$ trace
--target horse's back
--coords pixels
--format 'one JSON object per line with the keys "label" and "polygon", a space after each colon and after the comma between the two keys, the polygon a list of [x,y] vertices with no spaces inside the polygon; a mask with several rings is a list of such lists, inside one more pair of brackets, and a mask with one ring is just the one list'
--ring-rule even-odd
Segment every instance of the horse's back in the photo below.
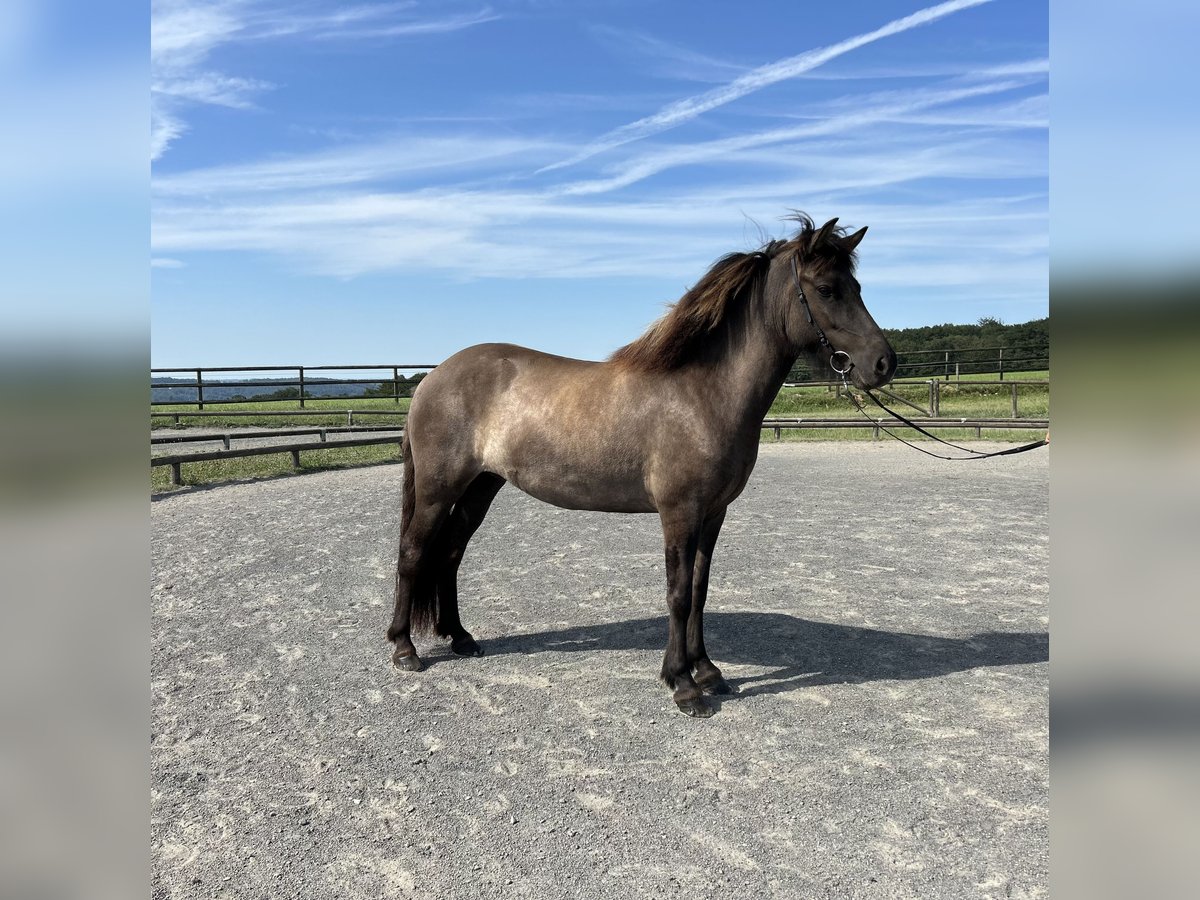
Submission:
{"label": "horse's back", "polygon": [[510,344],[484,344],[470,347],[449,358],[422,381],[413,398],[408,423],[414,446],[436,446],[438,455],[469,459],[473,467],[500,475],[531,495],[562,507],[651,512],[654,508],[646,487],[644,449],[628,429],[628,405],[622,372],[607,364],[553,355]]}

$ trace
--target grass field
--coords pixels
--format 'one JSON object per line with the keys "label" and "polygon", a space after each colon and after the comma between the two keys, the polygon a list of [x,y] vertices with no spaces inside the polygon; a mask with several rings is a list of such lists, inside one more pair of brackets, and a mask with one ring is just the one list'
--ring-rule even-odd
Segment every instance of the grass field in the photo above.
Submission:
{"label": "grass field", "polygon": [[[198,485],[240,480],[268,478],[291,474],[297,471],[316,471],[395,462],[400,460],[399,447],[395,444],[385,445],[306,450],[301,457],[301,470],[293,469],[289,453],[187,463],[180,468],[185,485]],[[166,492],[180,489],[170,483],[170,468],[166,466],[151,468],[151,489],[153,493]]]}
{"label": "grass field", "polygon": [[[371,398],[347,400],[306,399],[306,410],[329,410],[329,415],[265,416],[241,416],[183,419],[178,427],[255,427],[314,426],[346,424],[346,410],[355,409],[354,424],[400,424],[397,416],[370,416],[365,410],[407,411],[410,401]],[[978,384],[995,378],[981,374],[939,384],[941,418],[1008,418],[1012,411],[1012,385]],[[186,485],[285,475],[294,472],[289,455],[284,454],[184,464],[182,474]],[[767,416],[772,417],[810,417],[854,419],[861,416],[847,398],[828,387],[782,388]],[[394,445],[362,447],[321,449],[302,452],[302,471],[396,462],[399,449]],[[1016,386],[1020,418],[1044,419],[1049,417],[1049,380],[1047,371],[1012,376],[1016,381],[1046,381],[1042,384]],[[783,430],[782,441],[873,440],[872,428],[861,428]],[[890,390],[927,411],[929,403],[928,382],[893,385]],[[224,408],[247,412],[299,410],[296,400],[235,404]],[[985,440],[1027,442],[1041,436],[1036,431],[996,429],[982,432]],[[173,490],[167,466],[151,469],[151,487],[154,492]],[[975,440],[974,429],[938,429],[938,436],[950,441]],[[155,407],[154,412],[195,412],[194,403]],[[881,396],[886,403],[906,415],[921,416],[913,409]],[[925,440],[906,428],[899,433],[908,440]],[[173,427],[169,419],[154,419],[155,427]],[[772,431],[763,431],[763,441],[775,441]],[[208,409],[223,409],[210,404]]]}
{"label": "grass field", "polygon": [[[206,403],[204,412],[306,412],[329,410],[328,416],[306,415],[287,416],[279,415],[250,416],[243,415],[182,418],[178,426],[170,418],[157,418],[157,414],[197,412],[197,404],[174,404],[151,407],[156,416],[151,423],[154,427],[205,427],[282,427],[289,425],[318,427],[346,424],[346,410],[355,410],[355,424],[372,425],[391,425],[397,423],[396,411],[407,412],[411,401],[402,397],[398,401],[382,398],[355,398],[343,400],[306,399],[304,411],[300,410],[297,399],[228,404]],[[381,416],[360,415],[358,410],[381,410],[390,414]]]}

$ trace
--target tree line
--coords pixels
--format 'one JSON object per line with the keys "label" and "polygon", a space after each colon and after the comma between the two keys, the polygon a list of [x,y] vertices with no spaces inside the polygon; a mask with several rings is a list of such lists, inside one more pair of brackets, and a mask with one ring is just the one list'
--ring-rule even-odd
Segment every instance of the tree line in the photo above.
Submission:
{"label": "tree line", "polygon": [[[962,374],[996,371],[997,355],[994,348],[1013,348],[1011,353],[1005,352],[1006,370],[1031,369],[1045,369],[1049,367],[1049,318],[1044,318],[1017,324],[1006,324],[997,318],[983,317],[973,324],[943,324],[901,329],[881,329],[901,360],[897,377],[918,377],[943,373],[933,371],[934,354],[924,355],[918,351],[950,352],[949,366],[957,363]],[[787,378],[789,382],[826,379],[826,373],[811,373],[807,361],[802,358],[793,367]]]}

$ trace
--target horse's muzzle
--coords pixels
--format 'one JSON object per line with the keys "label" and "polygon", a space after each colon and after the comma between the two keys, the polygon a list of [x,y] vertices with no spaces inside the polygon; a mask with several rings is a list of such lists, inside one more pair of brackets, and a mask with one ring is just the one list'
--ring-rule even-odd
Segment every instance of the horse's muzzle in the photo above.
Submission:
{"label": "horse's muzzle", "polygon": [[[866,389],[872,389],[880,387],[890,382],[895,373],[897,365],[897,358],[895,352],[888,346],[885,352],[877,356],[873,363],[868,367],[850,363],[851,367],[849,375],[852,381],[860,387]],[[836,371],[840,370],[836,358],[839,354],[835,354],[835,359],[830,362]]]}

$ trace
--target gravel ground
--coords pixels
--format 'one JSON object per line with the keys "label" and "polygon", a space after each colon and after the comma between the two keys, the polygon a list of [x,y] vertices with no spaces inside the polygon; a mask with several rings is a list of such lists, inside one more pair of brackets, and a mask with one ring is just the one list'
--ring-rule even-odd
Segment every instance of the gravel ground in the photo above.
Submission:
{"label": "gravel ground", "polygon": [[1048,452],[946,464],[892,443],[766,444],[745,495],[732,506],[714,561],[707,625],[708,649],[738,690],[710,720],[687,719],[656,679],[666,632],[661,534],[656,517],[558,511],[506,487],[467,554],[460,583],[464,622],[486,649],[482,659],[456,659],[436,641],[417,642],[428,669],[415,675],[392,670],[386,640],[399,512],[401,466],[327,472],[182,492],[153,500],[151,818],[154,897],[918,898],[1045,897],[1048,880]]}

